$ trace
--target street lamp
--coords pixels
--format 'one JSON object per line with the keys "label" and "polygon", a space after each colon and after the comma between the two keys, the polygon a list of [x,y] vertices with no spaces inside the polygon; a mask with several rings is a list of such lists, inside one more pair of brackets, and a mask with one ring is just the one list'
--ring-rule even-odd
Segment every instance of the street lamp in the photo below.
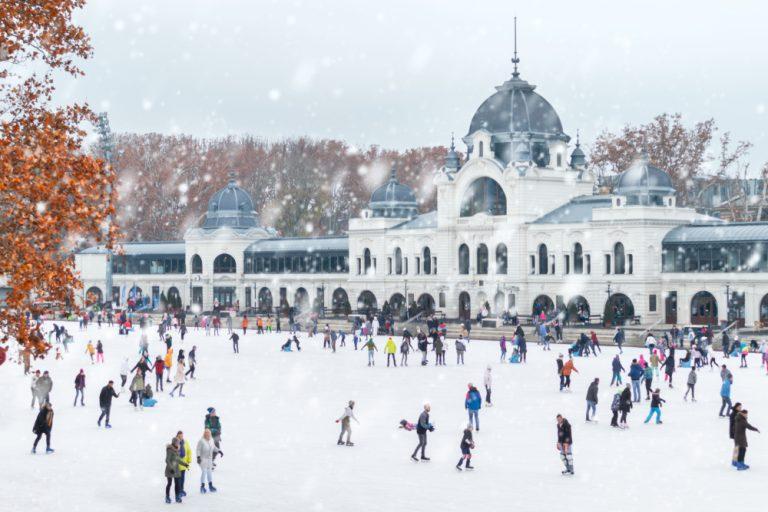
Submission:
{"label": "street lamp", "polygon": [[409,318],[409,306],[408,302],[407,283],[407,279],[404,279],[404,300],[405,304],[406,320],[410,319]]}
{"label": "street lamp", "polygon": [[730,323],[731,321],[731,300],[730,285],[728,282],[726,285],[726,325]]}

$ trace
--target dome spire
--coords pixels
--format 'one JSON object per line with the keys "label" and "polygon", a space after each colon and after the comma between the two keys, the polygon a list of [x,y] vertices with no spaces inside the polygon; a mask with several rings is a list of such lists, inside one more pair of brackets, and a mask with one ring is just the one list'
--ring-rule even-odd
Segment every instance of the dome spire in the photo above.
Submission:
{"label": "dome spire", "polygon": [[580,148],[580,131],[577,127],[576,138],[576,142],[575,144],[576,148]]}
{"label": "dome spire", "polygon": [[397,181],[396,176],[397,171],[396,164],[393,160],[391,170],[390,181]]}
{"label": "dome spire", "polygon": [[231,187],[236,185],[236,174],[234,170],[230,170],[228,173],[228,183]]}
{"label": "dome spire", "polygon": [[514,36],[514,55],[511,61],[514,66],[513,75],[512,73],[513,78],[517,79],[519,78],[518,65],[520,61],[518,57],[517,46],[517,18],[515,15],[514,20],[513,30]]}

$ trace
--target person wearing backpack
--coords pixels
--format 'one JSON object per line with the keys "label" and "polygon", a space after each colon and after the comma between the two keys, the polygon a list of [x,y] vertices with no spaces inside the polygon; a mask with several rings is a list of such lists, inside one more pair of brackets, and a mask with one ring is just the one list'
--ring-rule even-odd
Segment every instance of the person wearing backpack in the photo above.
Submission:
{"label": "person wearing backpack", "polygon": [[466,350],[466,346],[462,338],[460,336],[456,341],[457,364],[457,365],[461,364],[462,366],[464,363],[464,354]]}
{"label": "person wearing backpack", "polygon": [[611,405],[612,417],[610,425],[617,428],[619,427],[618,423],[618,419],[619,409],[621,401],[621,391],[617,388],[612,400]]}
{"label": "person wearing backpack", "polygon": [[687,396],[690,391],[692,398],[692,402],[696,402],[695,395],[695,386],[697,382],[696,367],[692,364],[687,380],[687,390],[684,396],[684,400],[687,401]]}

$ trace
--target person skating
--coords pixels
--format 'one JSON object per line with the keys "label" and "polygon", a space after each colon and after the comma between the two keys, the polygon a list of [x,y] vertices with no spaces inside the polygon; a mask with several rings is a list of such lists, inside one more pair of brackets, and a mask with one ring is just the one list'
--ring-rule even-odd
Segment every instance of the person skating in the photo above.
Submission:
{"label": "person skating", "polygon": [[577,369],[575,368],[572,357],[569,357],[568,362],[567,360],[563,366],[562,373],[564,377],[564,389],[570,391],[571,377],[572,372],[579,373]]}
{"label": "person skating", "polygon": [[36,400],[38,404],[41,407],[43,402],[42,402],[37,384],[37,383],[41,376],[40,370],[36,370],[32,375],[30,384],[30,388],[32,397],[30,409],[34,409]]}
{"label": "person skating", "polygon": [[733,379],[729,376],[724,379],[721,386],[720,397],[721,395],[721,407],[719,413],[719,417],[724,417],[729,416],[732,407],[730,395],[731,395],[731,388]]}
{"label": "person skating", "polygon": [[132,379],[129,389],[131,392],[131,397],[129,402],[133,404],[135,409],[138,407],[143,409],[143,394],[145,386],[143,377],[142,372],[137,371]]}
{"label": "person skating", "polygon": [[422,358],[421,365],[425,367],[428,363],[427,355],[429,342],[427,336],[418,327],[417,334],[417,346],[419,350],[422,354]]}
{"label": "person skating", "polygon": [[557,448],[560,454],[561,459],[564,463],[565,469],[562,473],[564,475],[574,475],[573,459],[572,452],[572,445],[573,441],[571,425],[561,414],[556,415],[557,425]]}
{"label": "person skating", "polygon": [[239,354],[239,336],[237,333],[233,332],[228,339],[232,341],[233,349],[234,354]]}
{"label": "person skating", "polygon": [[734,442],[734,446],[732,454],[732,466],[737,467],[738,453],[738,446],[735,445],[735,424],[736,416],[741,412],[742,408],[742,404],[738,402],[733,405],[729,418],[729,438]]}
{"label": "person skating", "polygon": [[46,454],[53,453],[54,451],[50,446],[50,439],[52,430],[54,413],[52,405],[49,401],[45,401],[42,405],[33,425],[33,429],[32,430],[36,437],[33,443],[32,454],[35,454],[38,443],[44,434],[46,438]]}
{"label": "person skating", "polygon": [[623,348],[622,348],[624,341],[624,334],[623,330],[619,327],[616,327],[616,331],[613,338],[614,343],[618,346],[619,350],[619,354],[623,354]]}
{"label": "person skating", "polygon": [[220,447],[221,445],[221,435],[222,429],[220,419],[217,415],[216,410],[212,407],[208,407],[204,425],[206,429],[210,430],[216,449],[213,455],[213,467],[215,467],[215,459],[217,455],[223,457],[223,452]]}
{"label": "person skating", "polygon": [[208,428],[204,429],[203,435],[196,445],[196,452],[197,462],[201,470],[201,480],[200,491],[203,495],[207,492],[206,487],[206,481],[208,485],[208,491],[216,493],[217,489],[213,485],[212,481],[213,463],[213,459],[216,452],[216,447],[212,438],[211,432]]}
{"label": "person skating", "polygon": [[671,350],[670,356],[665,359],[664,364],[665,380],[668,380],[668,384],[669,388],[673,388],[673,376],[675,369],[674,355]]}
{"label": "person skating", "polygon": [[92,341],[89,340],[86,346],[85,353],[89,355],[91,363],[91,364],[95,364],[94,358],[96,351],[96,350],[92,342]]}
{"label": "person skating", "polygon": [[81,406],[84,406],[84,392],[86,385],[86,377],[82,368],[76,376],[74,383],[76,394],[74,400],[73,406],[77,406],[78,396],[79,396],[81,402]]}
{"label": "person skating", "polygon": [[162,357],[158,355],[153,365],[154,372],[155,376],[155,391],[159,392],[164,390],[163,385],[163,376],[165,369],[165,363]]}
{"label": "person skating", "polygon": [[176,503],[182,503],[181,486],[181,474],[180,467],[185,465],[181,459],[179,452],[179,441],[177,437],[173,437],[170,444],[166,446],[165,472],[166,482],[165,495],[166,493],[165,502],[171,504],[170,491],[172,482],[174,486],[175,498]]}
{"label": "person skating", "polygon": [[104,349],[103,344],[101,340],[97,340],[96,351],[96,361],[97,363],[101,362],[103,365],[104,361]]}
{"label": "person skating", "polygon": [[183,393],[183,387],[185,383],[186,379],[185,374],[185,364],[184,359],[179,359],[181,360],[177,361],[176,372],[174,379],[174,387],[170,393],[170,396],[173,397],[177,388],[179,391],[179,397],[186,397]]}
{"label": "person skating", "polygon": [[445,352],[445,344],[443,340],[439,334],[435,332],[432,337],[433,339],[432,344],[436,355],[436,359],[435,366],[444,366],[445,364],[444,356]]}
{"label": "person skating", "polygon": [[641,400],[640,379],[644,376],[644,371],[642,367],[638,363],[636,359],[633,359],[628,374],[631,380],[632,387],[633,401],[636,402],[640,402]]}
{"label": "person skating", "polygon": [[619,354],[616,354],[612,361],[612,379],[610,385],[611,387],[615,384],[621,385],[622,383],[621,373],[625,371],[623,366],[620,361]]}
{"label": "person skating", "polygon": [[425,455],[425,450],[427,443],[427,433],[434,431],[434,426],[430,423],[430,419],[429,415],[431,408],[429,404],[425,404],[423,410],[420,415],[417,423],[416,430],[419,442],[416,448],[411,455],[411,459],[417,462],[419,461],[416,456],[420,449],[421,453],[420,460],[425,461],[431,460]]}
{"label": "person skating", "polygon": [[368,367],[375,366],[374,352],[378,350],[371,336],[362,347],[367,349],[368,359]]}
{"label": "person skating", "polygon": [[98,419],[97,424],[100,428],[102,419],[105,419],[105,428],[112,428],[110,421],[110,417],[112,401],[112,398],[116,398],[120,395],[115,392],[113,385],[114,383],[111,379],[107,385],[102,388],[99,395],[99,404],[101,413]]}
{"label": "person skating", "polygon": [[469,418],[469,424],[471,425],[474,417],[475,429],[479,432],[479,411],[482,405],[482,398],[476,387],[472,383],[468,383],[468,390],[465,397],[465,409],[467,410]]}
{"label": "person skating", "polygon": [[475,468],[471,464],[471,449],[474,449],[474,444],[472,434],[473,427],[470,423],[463,432],[462,438],[460,444],[461,456],[455,468],[460,471],[462,470],[462,463],[465,463],[465,468],[470,470]]}
{"label": "person skating", "polygon": [[697,378],[696,369],[692,364],[687,380],[687,388],[686,392],[684,396],[684,400],[687,401],[687,397],[689,392],[691,392],[692,402],[696,402],[695,395],[695,386],[697,382]]}
{"label": "person skating", "polygon": [[[527,342],[522,327],[518,325],[516,332],[516,337],[517,345],[520,355],[520,363],[527,363]],[[547,350],[551,350],[548,347]]]}
{"label": "person skating", "polygon": [[400,346],[401,358],[401,366],[407,366],[409,352],[413,350],[413,346],[411,344],[410,339],[410,335],[406,329]]}
{"label": "person skating", "polygon": [[660,397],[660,390],[658,387],[652,394],[650,406],[650,410],[644,422],[647,424],[655,414],[656,418],[656,424],[661,424],[661,407],[665,400]]}
{"label": "person skating", "polygon": [[611,405],[612,418],[610,424],[611,427],[619,428],[618,420],[618,416],[620,411],[621,401],[621,395],[622,391],[617,387],[612,400]]}
{"label": "person skating", "polygon": [[[598,394],[599,378],[595,378],[588,388],[586,396],[587,407],[586,410],[586,421],[591,422],[594,417],[596,413],[596,406],[598,402]],[[592,418],[590,418],[590,410],[592,413]]]}
{"label": "person skating", "polygon": [[457,361],[457,365],[464,365],[464,357],[466,350],[466,345],[464,340],[460,335],[455,344],[456,353]]}
{"label": "person skating", "polygon": [[121,390],[126,386],[128,376],[130,372],[130,366],[128,357],[124,357],[121,366],[120,370],[121,386]]}
{"label": "person skating", "polygon": [[751,467],[744,463],[746,451],[748,446],[746,431],[749,430],[754,431],[759,433],[759,430],[748,422],[748,411],[743,409],[735,415],[734,436],[734,440],[737,451],[737,459],[735,467],[740,471],[749,469]]}
{"label": "person skating", "polygon": [[647,365],[644,370],[644,379],[646,394],[646,400],[650,400],[651,396],[652,384],[654,376],[653,373],[653,368],[649,365]]}
{"label": "person skating", "polygon": [[499,342],[500,346],[500,363],[504,363],[506,359],[507,348],[507,344],[506,337],[502,335]]}
{"label": "person skating", "polygon": [[50,401],[50,394],[52,390],[52,380],[48,371],[46,369],[36,382],[36,385],[38,400],[41,405]]}
{"label": "person skating", "polygon": [[397,367],[396,360],[396,354],[397,348],[395,343],[391,336],[387,340],[384,348],[387,358],[387,367],[391,366],[390,365],[390,359],[395,367]]}
{"label": "person skating", "polygon": [[487,407],[492,405],[491,401],[492,385],[492,375],[491,373],[492,369],[490,365],[488,365],[484,374],[484,385],[486,390],[486,394],[485,401]]}
{"label": "person skating", "polygon": [[622,391],[620,396],[619,409],[621,413],[621,417],[619,423],[619,427],[623,429],[628,428],[627,423],[627,415],[631,410],[633,406],[630,385],[631,384],[627,383]]}
{"label": "person skating", "polygon": [[359,422],[353,411],[355,403],[353,400],[350,400],[341,417],[336,420],[336,423],[341,423],[341,431],[336,445],[344,445],[343,437],[346,433],[346,446],[355,446],[351,441],[351,419],[354,419],[359,425]]}
{"label": "person skating", "polygon": [[563,354],[559,354],[556,361],[557,367],[557,372],[559,380],[559,390],[562,391],[565,386],[565,377],[563,373],[564,361]]}
{"label": "person skating", "polygon": [[190,377],[190,379],[195,379],[194,373],[196,366],[196,345],[193,345],[188,357],[189,361],[189,368],[185,375]]}
{"label": "person skating", "polygon": [[192,455],[190,446],[187,440],[185,439],[182,431],[178,431],[176,437],[179,442],[179,449],[180,463],[179,467],[180,477],[179,493],[182,497],[186,497],[187,494],[184,489],[185,483],[185,476],[191,462]]}
{"label": "person skating", "polygon": [[168,348],[164,360],[164,366],[166,373],[165,383],[170,383],[172,382],[170,378],[171,371],[173,362],[173,348]]}

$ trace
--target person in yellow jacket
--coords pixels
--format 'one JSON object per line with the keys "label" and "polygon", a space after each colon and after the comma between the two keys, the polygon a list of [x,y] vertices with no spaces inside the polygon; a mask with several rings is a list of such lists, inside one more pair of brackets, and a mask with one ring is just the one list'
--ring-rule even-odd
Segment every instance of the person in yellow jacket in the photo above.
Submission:
{"label": "person in yellow jacket", "polygon": [[182,497],[186,496],[186,492],[184,490],[185,474],[191,463],[192,457],[192,452],[188,441],[185,439],[182,431],[178,431],[176,437],[179,442],[179,449],[180,463],[179,461],[180,480],[179,493]]}
{"label": "person in yellow jacket", "polygon": [[171,384],[170,375],[172,366],[173,358],[173,349],[169,348],[165,356],[164,361],[165,368],[166,372],[166,382]]}
{"label": "person in yellow jacket", "polygon": [[94,363],[94,356],[96,352],[95,348],[91,341],[88,341],[85,352],[86,353],[90,356],[91,362],[93,365]]}
{"label": "person in yellow jacket", "polygon": [[397,349],[396,345],[392,337],[389,337],[385,345],[385,352],[387,356],[387,367],[391,366],[390,365],[390,358],[396,368],[396,358],[395,356]]}

